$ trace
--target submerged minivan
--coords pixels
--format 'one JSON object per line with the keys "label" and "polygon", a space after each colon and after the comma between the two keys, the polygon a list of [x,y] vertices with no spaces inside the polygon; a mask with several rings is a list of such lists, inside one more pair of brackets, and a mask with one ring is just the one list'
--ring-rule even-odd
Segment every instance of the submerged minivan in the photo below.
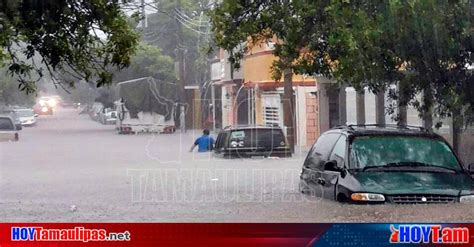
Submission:
{"label": "submerged minivan", "polygon": [[342,202],[363,203],[394,203],[398,204],[441,203],[467,202],[474,203],[474,164],[464,167],[447,142],[440,136],[430,131],[420,128],[414,128],[407,126],[350,125],[335,128],[326,132],[320,136],[309,152],[304,162],[300,178],[299,188],[301,192],[324,198]]}
{"label": "submerged minivan", "polygon": [[291,157],[291,151],[289,147],[285,136],[282,129],[277,126],[246,126],[229,126],[225,128],[218,134],[214,149],[216,156],[226,158],[247,158],[259,156],[264,157]]}

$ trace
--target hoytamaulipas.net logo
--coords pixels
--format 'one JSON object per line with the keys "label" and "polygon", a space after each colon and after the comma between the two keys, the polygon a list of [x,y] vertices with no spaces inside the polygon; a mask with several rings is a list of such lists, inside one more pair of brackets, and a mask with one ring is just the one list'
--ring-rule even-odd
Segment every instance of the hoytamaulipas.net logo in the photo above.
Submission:
{"label": "hoytamaulipas.net logo", "polygon": [[416,225],[412,224],[408,225],[401,225],[394,226],[396,225],[390,225],[391,234],[390,239],[390,243],[420,243],[443,244],[458,244],[469,243],[469,228],[465,227],[453,227],[437,225]]}
{"label": "hoytamaulipas.net logo", "polygon": [[104,229],[89,229],[82,227],[78,227],[67,229],[48,229],[41,227],[11,227],[11,240],[14,241],[80,241],[84,242],[95,241],[130,241],[131,235],[129,231],[119,232],[109,232]]}

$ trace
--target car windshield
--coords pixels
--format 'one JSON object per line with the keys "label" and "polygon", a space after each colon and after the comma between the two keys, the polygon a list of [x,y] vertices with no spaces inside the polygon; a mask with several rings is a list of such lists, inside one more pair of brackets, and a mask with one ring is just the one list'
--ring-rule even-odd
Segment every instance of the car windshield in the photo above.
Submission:
{"label": "car windshield", "polygon": [[8,118],[2,117],[4,118],[0,118],[0,130],[10,130],[14,129],[14,127],[12,121]]}
{"label": "car windshield", "polygon": [[18,116],[19,117],[33,117],[34,115],[33,111],[28,109],[24,109],[26,110],[17,110],[16,113]]}
{"label": "car windshield", "polygon": [[285,144],[283,135],[281,131],[277,129],[244,129],[242,130],[238,130],[231,132],[230,141],[244,141],[244,146],[247,147],[249,146],[254,147],[275,147],[280,146]]}
{"label": "car windshield", "polygon": [[426,138],[399,136],[377,136],[375,137],[358,137],[352,142],[351,157],[351,163],[350,168],[355,169],[367,170],[370,168],[390,168],[407,166],[416,169],[423,167],[438,167],[456,171],[460,170],[459,163],[448,145],[444,141]]}

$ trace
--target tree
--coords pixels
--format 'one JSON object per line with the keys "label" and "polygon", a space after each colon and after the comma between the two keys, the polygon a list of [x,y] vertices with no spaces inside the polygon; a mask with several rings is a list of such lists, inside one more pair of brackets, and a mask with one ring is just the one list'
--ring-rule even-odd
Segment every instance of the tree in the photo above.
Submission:
{"label": "tree", "polygon": [[[442,117],[461,111],[474,113],[473,82],[472,71],[466,66],[473,63],[473,39],[470,2],[466,0],[442,2],[431,0],[397,1],[307,1],[303,0],[287,1],[247,1],[227,0],[219,4],[212,12],[216,44],[228,50],[240,47],[247,37],[258,37],[264,31],[275,35],[284,43],[273,52],[283,61],[288,57],[293,58],[293,68],[296,73],[321,74],[334,79],[341,83],[347,83],[360,91],[366,87],[375,92],[382,91],[394,83],[399,83],[401,90],[391,96],[403,104],[413,104],[422,114],[430,110],[435,114]],[[301,56],[294,60],[304,47],[308,56]],[[236,63],[243,53],[237,53],[231,60]],[[425,94],[421,102],[414,96],[418,94]],[[282,66],[274,66],[274,71],[281,71]]]}
{"label": "tree", "polygon": [[114,74],[114,81],[117,82],[145,77],[153,77],[159,80],[174,83],[176,83],[176,78],[174,68],[174,64],[173,60],[170,56],[164,55],[161,49],[156,47],[144,44],[140,44],[135,55],[132,57],[130,66],[127,68],[120,71],[116,71]]}
{"label": "tree", "polygon": [[[284,123],[288,130],[287,135],[291,148],[294,148],[295,139],[294,120],[294,104],[292,84],[293,73],[305,73],[301,69],[301,64],[308,65],[304,57],[308,54],[306,50],[311,39],[319,40],[319,33],[323,31],[325,27],[320,25],[325,16],[320,14],[329,1],[312,1],[298,0],[294,1],[286,0],[274,2],[261,0],[249,1],[227,0],[217,5],[210,13],[216,45],[223,48],[229,52],[230,56],[229,60],[239,69],[239,63],[250,50],[253,45],[269,41],[273,39],[277,40],[273,54],[277,57],[272,66],[274,80],[284,80]],[[325,58],[320,54],[310,54],[312,58]],[[319,72],[327,67],[318,67]]]}
{"label": "tree", "polygon": [[[359,87],[367,86],[373,90],[377,90],[395,82],[404,85],[397,99],[402,100],[404,104],[412,103],[422,114],[434,110],[435,114],[443,117],[467,107],[471,113],[474,108],[472,93],[472,74],[466,65],[473,63],[471,54],[473,50],[471,26],[468,1],[455,1],[445,2],[420,0],[407,3],[402,1],[363,1],[359,4],[338,2],[331,6],[330,13],[336,24],[331,35],[330,46],[341,47],[344,52],[332,57],[339,62],[333,74],[339,80],[346,80]],[[415,97],[418,93],[424,95],[421,102]]]}
{"label": "tree", "polygon": [[[424,0],[406,2],[394,1],[358,1],[359,4],[339,2],[331,6],[330,13],[335,22],[330,46],[342,47],[345,52],[334,57],[339,63],[334,74],[341,80],[347,80],[360,88],[366,86],[375,91],[385,88],[390,84],[399,83],[399,91],[395,94],[391,93],[391,97],[403,105],[411,104],[417,108],[425,121],[425,127],[432,128],[432,115],[444,118],[453,116],[453,148],[458,149],[459,130],[464,122],[472,121],[474,114],[474,77],[469,67],[473,62],[473,50],[474,46],[469,1],[462,0],[445,2]],[[416,95],[422,95],[421,101]]]}
{"label": "tree", "polygon": [[5,68],[0,69],[0,75],[2,75],[0,78],[0,102],[7,105],[11,105],[32,106],[34,103],[34,99],[33,95],[27,95],[22,92],[18,91],[18,85],[17,80],[13,77],[7,74],[7,72]]}
{"label": "tree", "polygon": [[[110,65],[120,69],[129,65],[138,41],[138,36],[130,27],[127,22],[127,18],[121,10],[119,0],[96,0],[86,1],[64,0],[15,0],[13,1],[1,1],[0,6],[0,46],[4,49],[0,49],[0,62],[7,66],[10,73],[19,77],[20,89],[30,93],[35,91],[35,82],[46,73],[56,76],[55,70],[70,75],[76,79],[95,80],[98,86],[110,84],[112,80],[112,76],[109,70]],[[33,76],[33,71],[38,74],[39,78]],[[39,56],[39,60],[33,59]],[[74,81],[70,80],[72,86]]]}
{"label": "tree", "polygon": [[[177,68],[178,98],[178,102],[185,105],[188,101],[185,90],[185,85],[203,85],[210,77],[207,55],[204,51],[209,41],[209,22],[204,14],[204,10],[210,7],[209,0],[155,0],[154,3],[146,3],[146,1],[140,1],[134,0],[123,6],[127,9],[137,10],[140,9],[142,13],[142,20],[147,22],[142,22],[142,32],[145,43],[161,48],[164,54],[173,58],[176,62]],[[145,11],[143,5],[150,9],[154,9],[155,13],[143,16]],[[177,115],[180,115],[181,107],[178,106]],[[178,119],[175,123],[179,126],[181,124]]]}

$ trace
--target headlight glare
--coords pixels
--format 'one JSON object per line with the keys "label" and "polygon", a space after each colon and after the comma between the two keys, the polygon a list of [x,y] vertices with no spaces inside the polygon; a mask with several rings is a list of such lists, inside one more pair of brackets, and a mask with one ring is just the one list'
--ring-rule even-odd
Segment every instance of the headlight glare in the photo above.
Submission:
{"label": "headlight glare", "polygon": [[354,193],[351,195],[351,199],[354,201],[365,202],[384,202],[385,200],[385,199],[384,195],[380,194],[368,193]]}
{"label": "headlight glare", "polygon": [[55,99],[49,99],[48,101],[48,105],[52,107],[56,106],[56,102],[57,103]]}

